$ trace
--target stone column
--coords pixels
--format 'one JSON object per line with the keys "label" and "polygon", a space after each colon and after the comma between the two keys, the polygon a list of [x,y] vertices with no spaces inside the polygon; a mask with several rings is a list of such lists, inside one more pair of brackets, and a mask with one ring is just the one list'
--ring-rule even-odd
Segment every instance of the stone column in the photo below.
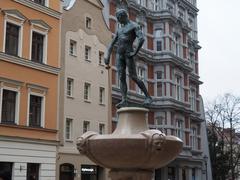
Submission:
{"label": "stone column", "polygon": [[187,176],[187,180],[192,180],[192,168],[190,167],[189,166]]}
{"label": "stone column", "polygon": [[178,180],[182,180],[182,167],[178,167]]}
{"label": "stone column", "polygon": [[153,170],[151,171],[152,170],[147,171],[149,170],[128,170],[130,171],[126,170],[111,170],[109,173],[109,178],[110,176],[111,180],[152,180],[153,174]]}

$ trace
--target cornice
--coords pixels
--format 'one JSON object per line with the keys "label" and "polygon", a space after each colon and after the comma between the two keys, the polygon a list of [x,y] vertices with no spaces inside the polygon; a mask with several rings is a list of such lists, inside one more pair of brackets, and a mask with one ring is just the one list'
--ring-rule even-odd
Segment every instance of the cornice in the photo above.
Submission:
{"label": "cornice", "polygon": [[61,13],[55,10],[42,5],[41,5],[29,0],[14,0],[14,1],[23,5],[31,8],[38,11],[46,14],[55,18],[60,19],[61,17]]}
{"label": "cornice", "polygon": [[12,63],[23,66],[27,67],[41,71],[47,72],[53,74],[58,75],[60,71],[60,68],[58,68],[44,64],[37,63],[26,59],[14,56],[9,55],[2,52],[0,52],[0,61],[4,61]]}

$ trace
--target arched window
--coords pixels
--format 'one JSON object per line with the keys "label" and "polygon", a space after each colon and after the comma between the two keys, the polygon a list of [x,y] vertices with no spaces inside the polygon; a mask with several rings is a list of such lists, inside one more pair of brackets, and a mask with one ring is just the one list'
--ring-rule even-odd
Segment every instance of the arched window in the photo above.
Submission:
{"label": "arched window", "polygon": [[60,180],[74,180],[74,165],[66,163],[61,165],[60,166]]}

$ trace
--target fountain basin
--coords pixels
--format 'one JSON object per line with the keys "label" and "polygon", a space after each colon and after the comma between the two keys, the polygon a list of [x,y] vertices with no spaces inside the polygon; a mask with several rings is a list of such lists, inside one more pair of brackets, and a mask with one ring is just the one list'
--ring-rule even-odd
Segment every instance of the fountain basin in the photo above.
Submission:
{"label": "fountain basin", "polygon": [[109,135],[99,135],[98,133],[90,131],[84,134],[78,139],[77,143],[77,147],[81,154],[85,155],[90,159],[97,164],[107,168],[114,169],[155,169],[164,166],[176,158],[181,151],[182,151],[183,143],[180,139],[174,136],[167,136],[160,131],[155,129],[148,129],[146,114],[149,110],[144,108],[126,107],[128,108],[122,108],[118,110],[118,123],[117,127],[113,133]]}

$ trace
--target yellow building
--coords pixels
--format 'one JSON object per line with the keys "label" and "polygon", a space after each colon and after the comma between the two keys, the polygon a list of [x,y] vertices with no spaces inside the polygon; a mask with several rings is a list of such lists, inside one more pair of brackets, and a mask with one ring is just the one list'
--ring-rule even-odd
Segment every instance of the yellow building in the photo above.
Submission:
{"label": "yellow building", "polygon": [[58,117],[57,113],[58,103],[58,85],[60,68],[59,57],[61,5],[60,0],[5,0],[0,2],[0,177],[4,179],[29,179],[36,177],[35,179],[48,180],[55,179],[57,137],[57,132],[58,126],[57,121]]}

